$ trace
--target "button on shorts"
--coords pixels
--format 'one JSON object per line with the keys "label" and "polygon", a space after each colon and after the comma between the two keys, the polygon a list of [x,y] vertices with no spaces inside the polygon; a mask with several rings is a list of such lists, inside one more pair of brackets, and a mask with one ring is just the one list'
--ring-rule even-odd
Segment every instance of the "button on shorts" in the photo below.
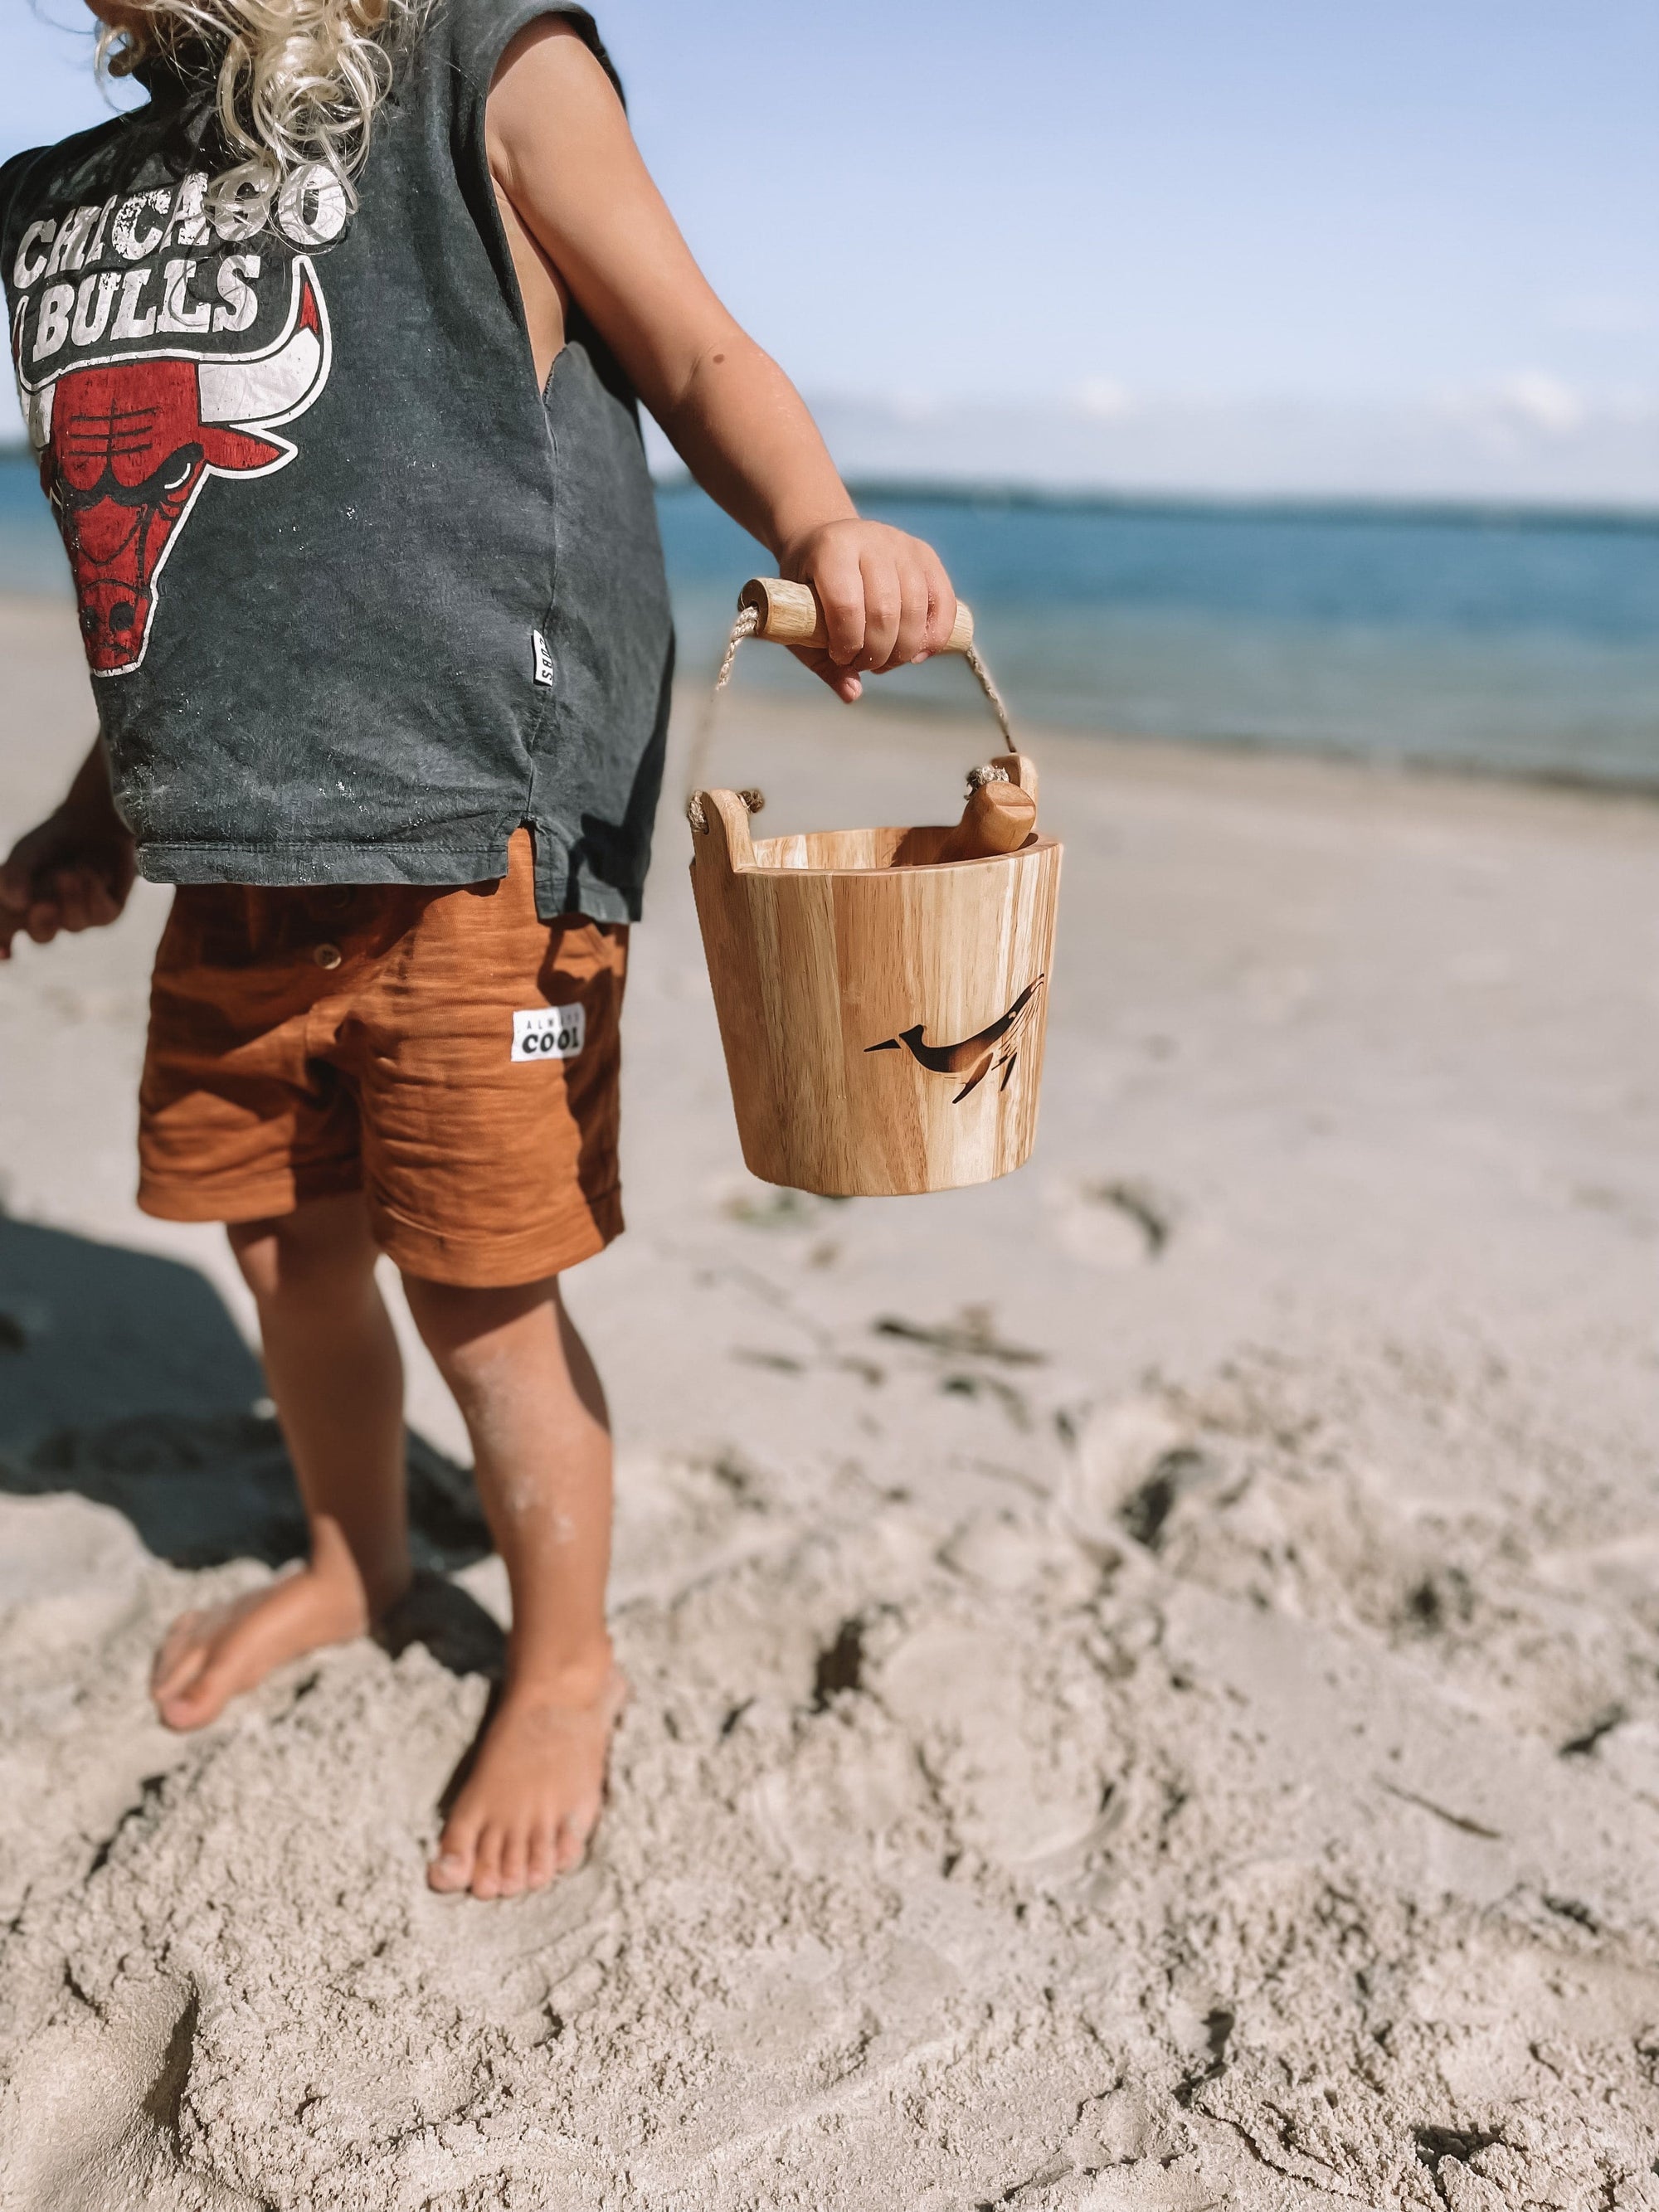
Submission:
{"label": "button on shorts", "polygon": [[507,1286],[554,1275],[601,1250],[623,1229],[618,1173],[620,1021],[629,929],[573,915],[547,923],[536,915],[530,832],[514,836],[506,878],[452,889],[394,885],[298,890],[222,885],[180,887],[157,953],[140,1109],[140,1206],[163,1219],[237,1223],[283,1215],[312,1199],[362,1190],[376,1239],[398,1266],[416,1276],[465,1286]]}

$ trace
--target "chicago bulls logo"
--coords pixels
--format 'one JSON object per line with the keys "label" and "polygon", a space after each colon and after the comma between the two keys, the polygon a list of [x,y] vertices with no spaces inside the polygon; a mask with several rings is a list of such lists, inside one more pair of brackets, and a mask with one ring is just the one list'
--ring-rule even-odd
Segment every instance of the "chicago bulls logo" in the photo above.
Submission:
{"label": "chicago bulls logo", "polygon": [[[100,302],[95,278],[83,281],[86,305],[65,287],[65,334],[73,301],[82,361],[38,382],[27,376],[25,356],[27,305],[15,318],[14,348],[31,436],[73,569],[82,634],[94,676],[120,677],[140,667],[149,644],[161,571],[210,477],[268,477],[295,458],[296,447],[274,433],[311,407],[329,376],[331,345],[325,302],[308,256],[290,261],[288,307],[276,335],[246,353],[163,347],[121,357],[84,360],[101,333],[88,330],[100,311],[106,321],[118,278],[111,278]],[[219,288],[229,301],[215,327],[234,331],[254,319],[254,300],[246,279],[259,274],[258,260],[245,256]],[[208,329],[208,309],[191,310],[182,276],[165,330]],[[38,358],[53,337],[50,320],[37,312],[31,352]]]}

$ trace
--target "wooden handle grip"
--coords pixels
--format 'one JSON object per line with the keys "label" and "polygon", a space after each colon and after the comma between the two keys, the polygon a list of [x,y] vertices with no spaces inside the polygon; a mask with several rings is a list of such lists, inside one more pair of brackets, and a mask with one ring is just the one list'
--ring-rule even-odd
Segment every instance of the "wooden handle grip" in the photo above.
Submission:
{"label": "wooden handle grip", "polygon": [[[765,640],[790,645],[822,646],[827,641],[822,612],[811,586],[776,578],[753,578],[744,585],[738,599],[739,609],[753,609],[759,618],[756,635]],[[959,600],[951,633],[944,650],[966,653],[973,641],[974,625],[971,610]]]}

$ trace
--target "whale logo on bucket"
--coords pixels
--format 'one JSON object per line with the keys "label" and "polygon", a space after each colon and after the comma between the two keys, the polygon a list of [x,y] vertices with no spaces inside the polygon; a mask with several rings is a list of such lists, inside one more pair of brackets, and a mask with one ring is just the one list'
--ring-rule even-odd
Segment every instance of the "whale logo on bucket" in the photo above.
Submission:
{"label": "whale logo on bucket", "polygon": [[865,1048],[867,1053],[906,1049],[924,1069],[954,1079],[967,1078],[951,1103],[960,1103],[998,1066],[1003,1071],[999,1090],[1006,1090],[1018,1060],[1020,1036],[1033,1011],[1036,997],[1046,979],[1041,974],[1021,992],[1006,1013],[969,1038],[952,1045],[929,1046],[925,1041],[926,1023],[918,1023],[892,1037]]}

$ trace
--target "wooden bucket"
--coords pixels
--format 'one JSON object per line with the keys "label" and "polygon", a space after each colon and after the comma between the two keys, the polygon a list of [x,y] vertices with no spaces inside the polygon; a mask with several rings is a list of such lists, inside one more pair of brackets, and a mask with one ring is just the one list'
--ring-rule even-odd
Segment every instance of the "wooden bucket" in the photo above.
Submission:
{"label": "wooden bucket", "polygon": [[[760,1179],[828,1196],[910,1194],[988,1182],[1023,1165],[1035,1141],[1062,848],[1035,832],[1016,851],[946,861],[937,857],[957,825],[868,828],[754,839],[746,795],[726,789],[694,793],[692,883],[745,1163]],[[989,765],[1036,799],[1036,772],[1026,756],[1009,752]]]}

